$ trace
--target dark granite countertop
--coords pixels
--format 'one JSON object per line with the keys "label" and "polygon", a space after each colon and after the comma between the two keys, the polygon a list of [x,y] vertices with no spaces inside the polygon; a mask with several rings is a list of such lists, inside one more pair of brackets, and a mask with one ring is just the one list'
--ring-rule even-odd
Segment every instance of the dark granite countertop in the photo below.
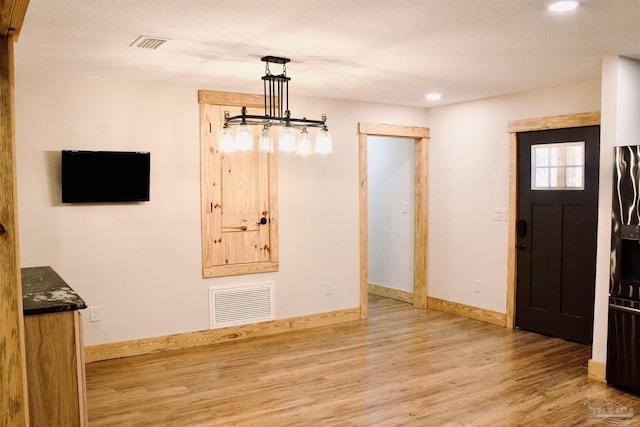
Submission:
{"label": "dark granite countertop", "polygon": [[87,308],[86,304],[66,282],[49,266],[43,266],[41,267],[21,268],[23,303],[23,311],[24,315],[29,315],[76,310]]}

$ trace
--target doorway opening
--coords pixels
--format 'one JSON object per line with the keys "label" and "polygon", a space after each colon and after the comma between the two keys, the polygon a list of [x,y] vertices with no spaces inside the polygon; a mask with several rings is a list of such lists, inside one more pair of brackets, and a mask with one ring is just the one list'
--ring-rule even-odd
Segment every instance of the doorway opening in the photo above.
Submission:
{"label": "doorway opening", "polygon": [[361,318],[366,318],[368,310],[369,267],[368,232],[369,215],[368,208],[368,187],[369,183],[368,162],[368,145],[369,137],[379,137],[408,138],[414,141],[414,180],[413,209],[414,220],[413,229],[413,288],[411,293],[412,303],[416,308],[427,308],[427,302],[427,167],[427,146],[429,138],[429,128],[379,124],[359,123],[359,144],[360,194],[359,198],[360,206],[360,306]]}
{"label": "doorway opening", "polygon": [[414,140],[410,138],[369,136],[367,141],[368,201],[368,289],[369,293],[406,302],[413,303],[413,274],[414,178]]}

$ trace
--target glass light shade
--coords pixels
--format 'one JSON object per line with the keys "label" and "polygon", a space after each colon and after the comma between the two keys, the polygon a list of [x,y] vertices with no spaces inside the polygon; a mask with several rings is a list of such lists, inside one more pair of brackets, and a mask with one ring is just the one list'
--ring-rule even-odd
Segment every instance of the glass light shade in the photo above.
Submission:
{"label": "glass light shade", "polygon": [[234,151],[235,147],[233,136],[233,132],[231,128],[227,126],[224,126],[220,133],[219,140],[219,152],[230,152]]}
{"label": "glass light shade", "polygon": [[303,129],[298,144],[297,150],[297,154],[302,155],[309,155],[312,153],[311,142],[309,134],[306,129]]}
{"label": "glass light shade", "polygon": [[320,154],[325,154],[332,153],[332,139],[330,134],[326,128],[320,130],[316,139],[315,153]]}
{"label": "glass light shade", "polygon": [[238,149],[243,150],[253,150],[253,135],[250,126],[245,124],[241,124],[238,129],[237,142]]}
{"label": "glass light shade", "polygon": [[295,137],[293,130],[290,126],[284,126],[280,132],[279,139],[279,151],[286,152],[292,152],[296,150]]}
{"label": "glass light shade", "polygon": [[548,9],[553,12],[566,12],[574,10],[580,6],[580,1],[576,0],[565,0],[561,1],[557,1],[548,6]]}
{"label": "glass light shade", "polygon": [[274,151],[273,146],[273,141],[269,127],[264,127],[261,133],[258,146],[258,149],[260,152],[271,153]]}

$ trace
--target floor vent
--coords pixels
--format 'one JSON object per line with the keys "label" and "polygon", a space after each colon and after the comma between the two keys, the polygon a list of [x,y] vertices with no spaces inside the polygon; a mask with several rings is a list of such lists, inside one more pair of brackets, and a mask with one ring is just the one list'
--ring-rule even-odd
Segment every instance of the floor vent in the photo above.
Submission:
{"label": "floor vent", "polygon": [[274,282],[270,281],[257,284],[236,286],[221,288],[213,287],[209,288],[210,312],[210,329],[273,320],[275,319],[274,306]]}

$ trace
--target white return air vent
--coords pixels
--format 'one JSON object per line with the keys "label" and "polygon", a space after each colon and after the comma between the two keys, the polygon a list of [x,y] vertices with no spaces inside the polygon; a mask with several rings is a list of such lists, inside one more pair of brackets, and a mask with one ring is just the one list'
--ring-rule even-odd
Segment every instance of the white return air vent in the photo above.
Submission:
{"label": "white return air vent", "polygon": [[265,321],[274,320],[275,316],[274,309],[274,282],[270,281],[257,284],[235,286],[222,288],[209,287],[210,313],[210,328],[212,329],[229,326],[240,325]]}
{"label": "white return air vent", "polygon": [[158,48],[165,43],[171,39],[158,37],[153,37],[141,35],[135,41],[130,44],[131,47],[135,47],[154,50]]}

